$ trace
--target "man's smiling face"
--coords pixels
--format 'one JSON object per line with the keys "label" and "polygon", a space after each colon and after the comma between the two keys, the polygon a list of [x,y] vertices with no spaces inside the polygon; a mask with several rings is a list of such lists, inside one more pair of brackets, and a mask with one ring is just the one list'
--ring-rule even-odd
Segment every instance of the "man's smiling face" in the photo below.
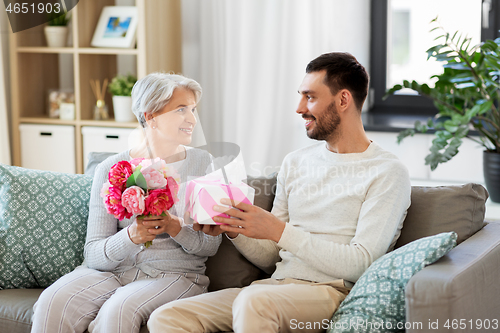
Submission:
{"label": "man's smiling face", "polygon": [[302,115],[305,121],[305,126],[308,137],[317,140],[328,140],[338,135],[338,130],[340,123],[340,118],[337,109],[335,98],[331,93],[330,89],[324,82],[326,71],[306,73],[298,92],[302,95],[296,112]]}

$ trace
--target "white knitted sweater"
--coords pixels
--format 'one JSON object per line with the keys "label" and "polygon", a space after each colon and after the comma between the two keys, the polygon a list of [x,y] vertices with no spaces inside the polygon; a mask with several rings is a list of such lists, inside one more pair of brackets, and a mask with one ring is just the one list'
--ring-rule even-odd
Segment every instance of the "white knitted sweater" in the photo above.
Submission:
{"label": "white knitted sweater", "polygon": [[[127,226],[133,223],[131,219],[118,220],[107,212],[100,194],[101,186],[106,182],[110,168],[116,163],[123,160],[130,161],[129,151],[126,151],[110,157],[97,166],[93,182],[90,199],[86,241],[84,253],[85,259],[84,263],[87,267],[103,271],[121,272],[136,267],[151,276],[155,277],[162,272],[184,272],[204,274],[207,257],[215,254],[221,241],[221,236],[215,237],[207,235],[200,231],[194,231],[191,225],[182,227],[181,231],[174,238],[165,233],[157,236],[151,247],[147,248],[141,245],[134,244],[130,239],[127,232]],[[203,176],[211,162],[210,156],[207,152],[197,149],[187,149],[186,158],[178,171],[181,177],[181,184],[178,194],[180,201],[171,208],[170,212],[182,218],[184,213],[184,206],[185,186],[189,176]]]}
{"label": "white knitted sweater", "polygon": [[384,150],[373,141],[363,153],[341,154],[333,153],[326,148],[325,141],[288,154],[284,160],[277,179],[277,192],[273,206],[272,213],[281,220],[287,222],[279,243],[268,240],[254,240],[241,235],[232,240],[236,247],[251,261],[258,266],[268,271],[276,269],[272,277],[278,279],[287,277],[311,281],[322,282],[340,278],[354,283],[369,266],[375,260],[393,248],[398,237],[409,205],[411,188],[407,168],[392,154]]}

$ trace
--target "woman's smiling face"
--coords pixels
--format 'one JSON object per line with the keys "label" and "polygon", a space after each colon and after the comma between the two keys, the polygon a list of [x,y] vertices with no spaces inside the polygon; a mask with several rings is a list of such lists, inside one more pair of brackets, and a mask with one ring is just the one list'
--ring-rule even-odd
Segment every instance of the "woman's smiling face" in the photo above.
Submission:
{"label": "woman's smiling face", "polygon": [[194,93],[191,90],[183,88],[176,88],[173,93],[169,103],[161,110],[153,114],[151,119],[147,121],[154,134],[155,139],[164,141],[165,143],[177,145],[187,145],[191,143],[193,129],[197,122],[195,115],[196,107],[196,101]]}

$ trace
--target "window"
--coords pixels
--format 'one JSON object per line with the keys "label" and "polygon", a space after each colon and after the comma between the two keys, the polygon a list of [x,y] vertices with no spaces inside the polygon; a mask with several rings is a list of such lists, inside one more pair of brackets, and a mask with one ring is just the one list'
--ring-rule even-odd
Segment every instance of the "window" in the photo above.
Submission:
{"label": "window", "polygon": [[438,31],[428,32],[433,26],[428,23],[438,15],[441,24],[447,32],[453,33],[457,30],[472,38],[472,44],[477,44],[482,40],[495,38],[499,36],[498,32],[500,25],[500,0],[422,0],[418,1],[408,0],[373,0],[372,5],[371,16],[371,89],[372,101],[371,110],[376,111],[403,114],[422,114],[426,115],[435,114],[436,110],[431,100],[416,94],[412,91],[402,91],[384,101],[382,99],[387,89],[404,80],[415,80],[421,83],[427,82],[431,87],[433,83],[428,81],[429,77],[434,73],[438,74],[442,71],[441,63],[432,60],[427,61],[427,55],[425,51],[435,43],[434,38],[440,35]]}

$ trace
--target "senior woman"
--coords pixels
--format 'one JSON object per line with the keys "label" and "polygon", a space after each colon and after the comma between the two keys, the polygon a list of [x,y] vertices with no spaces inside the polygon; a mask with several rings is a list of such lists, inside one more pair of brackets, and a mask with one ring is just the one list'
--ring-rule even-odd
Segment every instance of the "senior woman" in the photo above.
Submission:
{"label": "senior woman", "polygon": [[[146,323],[151,312],[158,307],[170,301],[195,295],[205,292],[210,280],[204,275],[206,259],[217,251],[221,238],[210,236],[183,223],[185,183],[189,176],[204,176],[211,163],[210,155],[204,151],[185,147],[191,142],[192,130],[196,124],[195,107],[201,97],[201,87],[196,81],[179,75],[159,73],[153,73],[138,81],[132,90],[133,110],[144,130],[144,140],[140,145],[108,158],[96,168],[91,194],[87,236],[84,252],[85,262],[72,272],[62,277],[43,292],[34,307],[32,332],[58,333],[83,332],[87,329],[91,332],[139,332],[141,325]],[[169,211],[169,216],[139,220],[134,217],[120,221],[107,212],[100,194],[101,187],[107,180],[109,170],[118,161],[140,158],[161,158],[177,170],[181,180],[178,196],[179,200]],[[147,248],[142,244],[153,240],[153,245]]]}

